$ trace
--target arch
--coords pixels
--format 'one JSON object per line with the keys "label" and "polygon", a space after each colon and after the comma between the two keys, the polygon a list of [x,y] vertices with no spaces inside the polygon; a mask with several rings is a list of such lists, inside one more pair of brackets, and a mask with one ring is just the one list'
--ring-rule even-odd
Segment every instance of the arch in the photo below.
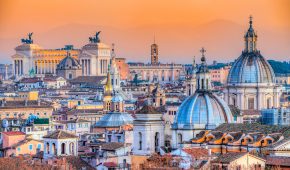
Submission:
{"label": "arch", "polygon": [[66,152],[65,149],[66,151],[65,143],[62,143],[61,146],[61,154],[66,154]]}
{"label": "arch", "polygon": [[46,153],[49,154],[50,153],[50,149],[48,141],[46,144]]}
{"label": "arch", "polygon": [[139,145],[139,150],[142,150],[142,133],[140,132],[138,133],[139,139],[139,143],[138,141]]}
{"label": "arch", "polygon": [[74,147],[75,147],[73,142],[72,141],[69,145],[69,151],[70,155],[75,155],[74,151]]}
{"label": "arch", "polygon": [[55,155],[57,155],[57,151],[55,143],[52,143],[52,153]]}
{"label": "arch", "polygon": [[154,137],[155,141],[154,139],[155,147],[155,151],[158,152],[159,151],[160,141],[160,136],[159,132],[156,132],[155,135],[155,139]]}
{"label": "arch", "polygon": [[182,143],[183,138],[182,140],[182,134],[180,132],[178,135],[178,143]]}

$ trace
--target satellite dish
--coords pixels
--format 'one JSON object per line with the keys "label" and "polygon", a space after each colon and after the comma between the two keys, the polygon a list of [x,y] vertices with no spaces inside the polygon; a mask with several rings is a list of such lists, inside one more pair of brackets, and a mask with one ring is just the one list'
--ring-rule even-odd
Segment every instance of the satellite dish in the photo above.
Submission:
{"label": "satellite dish", "polygon": [[7,128],[9,125],[8,120],[7,119],[3,119],[2,122],[2,126],[3,128]]}

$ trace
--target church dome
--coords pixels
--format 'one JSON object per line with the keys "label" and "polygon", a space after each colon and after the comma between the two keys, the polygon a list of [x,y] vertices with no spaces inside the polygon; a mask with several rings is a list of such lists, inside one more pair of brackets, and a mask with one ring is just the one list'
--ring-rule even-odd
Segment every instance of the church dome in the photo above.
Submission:
{"label": "church dome", "polygon": [[186,130],[195,129],[213,129],[223,123],[229,123],[233,122],[233,117],[230,109],[226,103],[220,98],[212,92],[211,87],[211,77],[206,63],[206,59],[204,53],[207,51],[203,48],[199,51],[202,53],[201,62],[202,62],[196,74],[197,82],[197,88],[194,94],[190,96],[184,100],[179,108],[172,127],[174,129],[181,129]]}
{"label": "church dome", "polygon": [[106,114],[97,122],[96,121],[95,127],[118,127],[129,124],[133,124],[133,118],[130,114],[121,112],[110,112]]}
{"label": "church dome", "polygon": [[232,66],[228,76],[227,82],[229,85],[244,84],[253,84],[262,83],[267,84],[276,82],[275,81],[275,76],[273,71],[270,65],[267,61],[260,53],[261,52],[257,50],[257,35],[254,30],[252,24],[252,17],[250,17],[249,26],[249,28],[244,37],[245,43],[245,48],[240,57],[236,60]]}
{"label": "church dome", "polygon": [[117,93],[117,95],[116,93],[112,99],[112,102],[115,103],[123,102],[124,101],[121,95]]}
{"label": "church dome", "polygon": [[275,76],[273,71],[270,65],[260,53],[260,52],[257,51],[249,53],[250,52],[243,52],[241,56],[236,60],[232,66],[228,76],[227,83],[229,84],[256,83],[274,83]]}
{"label": "church dome", "polygon": [[213,129],[219,125],[223,123],[229,123],[233,122],[233,117],[230,109],[226,103],[221,99],[210,91],[196,91],[195,94],[189,97],[183,102],[179,108],[172,127],[174,129]]}
{"label": "church dome", "polygon": [[69,54],[62,60],[61,60],[57,67],[57,69],[61,70],[66,69],[81,69],[81,65],[80,65],[79,61],[70,56],[70,54]]}

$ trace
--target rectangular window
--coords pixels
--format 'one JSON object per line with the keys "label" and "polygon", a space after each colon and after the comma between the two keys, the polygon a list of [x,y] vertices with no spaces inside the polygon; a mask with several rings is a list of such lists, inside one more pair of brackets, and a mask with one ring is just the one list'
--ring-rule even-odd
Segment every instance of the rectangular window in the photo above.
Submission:
{"label": "rectangular window", "polygon": [[41,144],[38,144],[37,146],[37,150],[38,148],[40,151],[41,147]]}
{"label": "rectangular window", "polygon": [[31,143],[29,146],[29,150],[33,150],[33,145]]}
{"label": "rectangular window", "polygon": [[249,98],[248,101],[248,108],[249,110],[253,110],[254,108],[254,98]]}
{"label": "rectangular window", "polygon": [[118,141],[120,144],[121,140],[121,136],[117,136]]}

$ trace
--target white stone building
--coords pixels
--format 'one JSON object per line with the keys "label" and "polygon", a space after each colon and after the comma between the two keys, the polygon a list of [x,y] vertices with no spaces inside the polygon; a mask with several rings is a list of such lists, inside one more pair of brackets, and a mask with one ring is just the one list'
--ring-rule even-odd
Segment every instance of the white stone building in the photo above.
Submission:
{"label": "white stone building", "polygon": [[206,60],[204,55],[205,49],[201,49],[202,55],[201,61],[202,62],[198,69],[197,74],[196,72],[197,89],[194,94],[193,94],[183,101],[184,102],[180,105],[174,121],[172,125],[172,147],[177,148],[181,146],[186,142],[188,142],[198,134],[202,130],[211,130],[223,123],[230,123],[234,122],[232,113],[228,105],[224,101],[211,91],[211,76],[206,64]]}
{"label": "white stone building", "polygon": [[56,74],[56,69],[58,64],[62,59],[66,57],[67,51],[68,50],[72,51],[71,52],[71,56],[76,59],[77,59],[79,53],[79,49],[73,49],[73,45],[66,45],[65,48],[59,49],[44,49],[38,45],[33,43],[32,37],[32,33],[28,34],[28,39],[22,39],[22,44],[16,47],[15,50],[16,53],[13,55],[11,57],[13,61],[13,75],[17,78],[24,76],[33,75],[44,76],[42,75],[49,74]]}
{"label": "white stone building", "polygon": [[82,66],[82,75],[85,76],[106,76],[108,69],[109,63],[110,65],[111,53],[110,46],[100,42],[100,40],[98,36],[100,32],[97,32],[95,36],[88,39],[90,39],[90,43],[82,47],[79,57],[79,60]]}
{"label": "white stone building", "polygon": [[150,155],[156,152],[160,152],[160,147],[164,146],[164,124],[162,118],[162,113],[161,113],[157,111],[153,107],[149,106],[144,106],[141,110],[136,113],[136,118],[134,121],[133,126],[134,124],[133,131],[134,136],[133,149],[133,154],[136,155]]}
{"label": "white stone building", "polygon": [[57,130],[45,136],[43,136],[44,144],[44,158],[50,158],[56,156],[69,156],[69,155],[73,156],[77,156],[78,154],[78,137],[74,135],[64,131],[61,130]]}
{"label": "white stone building", "polygon": [[229,105],[233,105],[238,107],[242,112],[254,110],[258,111],[262,109],[272,108],[272,107],[276,108],[280,106],[279,101],[281,94],[281,87],[275,84],[275,75],[270,65],[265,58],[261,55],[260,51],[256,48],[257,44],[257,35],[253,28],[252,23],[252,17],[250,20],[250,25],[248,30],[244,37],[245,43],[245,48],[242,53],[240,57],[235,61],[229,73],[227,81],[227,85],[224,90],[225,96],[225,100]]}

